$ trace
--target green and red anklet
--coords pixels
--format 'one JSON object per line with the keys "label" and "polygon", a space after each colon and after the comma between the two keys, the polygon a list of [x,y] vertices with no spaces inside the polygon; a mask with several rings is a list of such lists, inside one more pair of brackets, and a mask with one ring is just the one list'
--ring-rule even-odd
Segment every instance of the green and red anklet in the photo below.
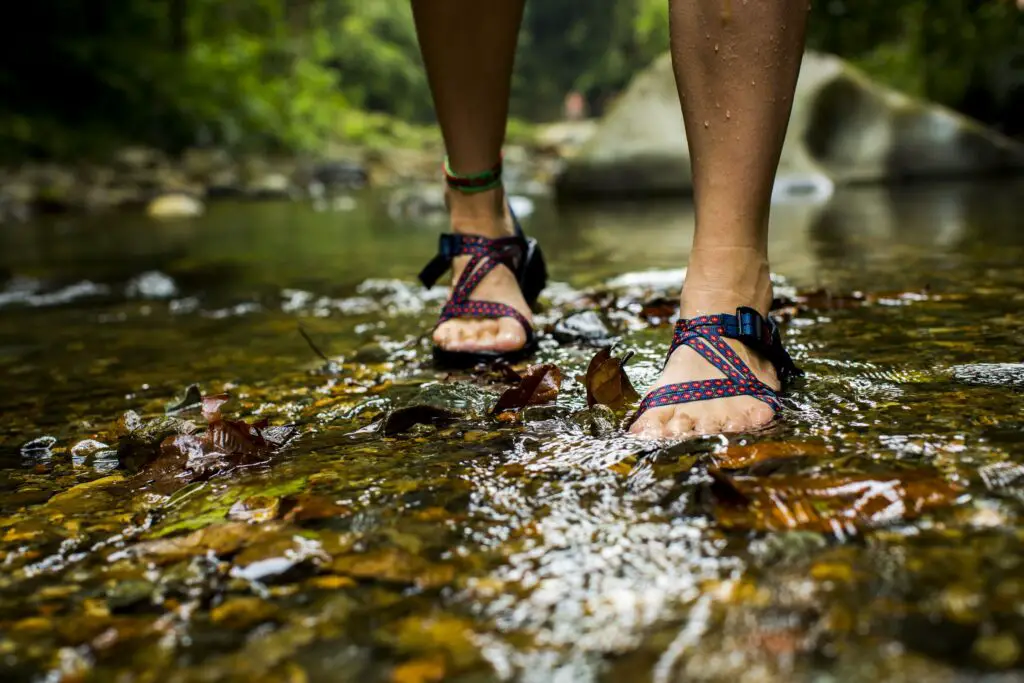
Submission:
{"label": "green and red anklet", "polygon": [[501,188],[503,164],[501,158],[492,169],[470,174],[458,174],[453,171],[448,157],[446,157],[443,166],[446,181],[449,187],[463,194],[473,194]]}

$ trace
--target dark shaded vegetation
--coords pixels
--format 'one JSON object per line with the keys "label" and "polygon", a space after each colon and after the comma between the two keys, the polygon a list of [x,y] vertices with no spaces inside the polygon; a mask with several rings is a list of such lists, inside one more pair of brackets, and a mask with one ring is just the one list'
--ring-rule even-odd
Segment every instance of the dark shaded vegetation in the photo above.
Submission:
{"label": "dark shaded vegetation", "polygon": [[[252,2],[205,0],[100,0],[88,3],[41,0],[23,5],[6,23],[0,53],[6,68],[0,79],[0,152],[8,157],[89,155],[132,141],[173,149],[189,145],[214,144],[237,148],[294,151],[315,149],[330,139],[368,145],[416,138],[409,124],[429,124],[432,117],[428,90],[421,71],[408,0],[256,0]],[[863,0],[814,3],[809,46],[847,56],[873,76],[916,95],[931,97],[1015,134],[1022,133],[1020,111],[1024,97],[1024,13],[1010,0]],[[521,120],[544,120],[559,117],[566,92],[580,90],[596,113],[645,65],[668,46],[665,0],[552,0],[530,3],[523,30],[512,112]]]}

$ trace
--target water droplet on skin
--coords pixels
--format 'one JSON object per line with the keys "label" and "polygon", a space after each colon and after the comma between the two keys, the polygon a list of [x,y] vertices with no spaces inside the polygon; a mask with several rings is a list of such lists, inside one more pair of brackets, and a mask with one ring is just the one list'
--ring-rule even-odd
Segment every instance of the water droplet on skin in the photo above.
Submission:
{"label": "water droplet on skin", "polygon": [[731,119],[731,113],[728,109],[726,112],[726,120]]}
{"label": "water droplet on skin", "polygon": [[753,81],[752,79],[751,84],[752,86],[756,86],[756,81]]}
{"label": "water droplet on skin", "polygon": [[714,50],[717,54],[719,51],[719,45],[716,43],[714,47]]}
{"label": "water droplet on skin", "polygon": [[710,122],[706,120],[704,122],[704,126],[705,128],[709,128]]}

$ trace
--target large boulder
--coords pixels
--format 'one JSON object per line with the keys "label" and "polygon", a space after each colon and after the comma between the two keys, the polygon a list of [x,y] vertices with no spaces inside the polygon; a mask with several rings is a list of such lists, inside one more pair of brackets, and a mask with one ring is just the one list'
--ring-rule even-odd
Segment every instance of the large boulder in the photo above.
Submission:
{"label": "large boulder", "polygon": [[[849,183],[882,183],[910,179],[971,176],[1024,171],[1024,146],[944,107],[912,98],[874,82],[841,58],[809,51],[804,56],[789,129],[779,165],[777,188],[825,187]],[[690,161],[670,58],[666,54],[637,76],[582,149],[568,161],[556,184],[561,197],[591,197],[689,194],[692,190]]]}

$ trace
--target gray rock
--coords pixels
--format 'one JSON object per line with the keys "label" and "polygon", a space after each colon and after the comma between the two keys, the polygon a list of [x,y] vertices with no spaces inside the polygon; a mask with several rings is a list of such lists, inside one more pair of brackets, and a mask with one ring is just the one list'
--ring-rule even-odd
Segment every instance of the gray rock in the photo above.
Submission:
{"label": "gray rock", "polygon": [[609,343],[613,335],[609,331],[601,317],[596,311],[588,310],[569,314],[555,323],[552,333],[556,340],[562,343],[573,343],[577,342],[593,346],[603,346]]}
{"label": "gray rock", "polygon": [[[848,63],[832,55],[806,52],[794,100],[792,118],[779,165],[776,200],[790,191],[828,195],[832,184],[881,183],[914,178],[966,176],[1024,171],[1024,146],[946,108],[909,97],[874,82]],[[559,195],[580,198],[616,195],[685,195],[692,192],[690,161],[670,58],[667,53],[637,77],[577,155],[570,159],[556,182]],[[708,124],[721,128],[738,125],[737,118],[723,115]]]}

